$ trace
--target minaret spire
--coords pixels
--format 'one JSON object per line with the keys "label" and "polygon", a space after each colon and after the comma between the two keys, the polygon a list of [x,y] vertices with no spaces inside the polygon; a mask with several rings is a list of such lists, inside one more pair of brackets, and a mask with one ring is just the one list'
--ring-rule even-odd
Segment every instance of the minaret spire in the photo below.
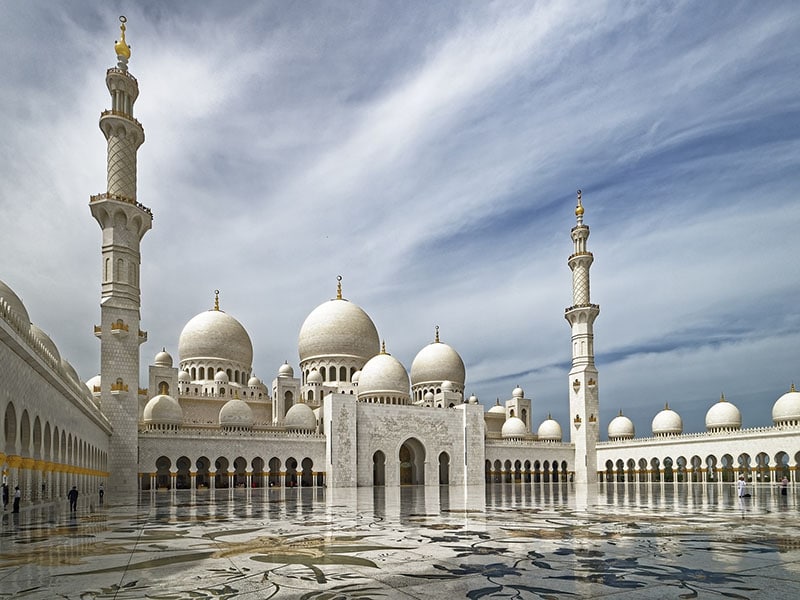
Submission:
{"label": "minaret spire", "polygon": [[101,325],[94,329],[101,342],[101,409],[114,427],[110,442],[108,490],[111,498],[127,499],[135,496],[138,488],[138,423],[140,419],[139,382],[139,347],[147,338],[147,333],[140,330],[140,241],[152,225],[152,211],[137,201],[136,153],[144,140],[144,130],[133,114],[133,107],[139,93],[137,80],[128,72],[127,64],[130,57],[130,48],[125,39],[126,19],[123,15],[120,19],[121,39],[115,43],[117,66],[107,69],[106,84],[111,96],[111,109],[101,113],[99,125],[107,141],[107,191],[90,197],[90,210],[102,229]]}
{"label": "minaret spire", "polygon": [[567,262],[572,272],[572,285],[573,305],[565,310],[565,317],[571,325],[572,353],[572,366],[569,376],[570,421],[570,439],[575,445],[575,480],[579,483],[593,483],[597,481],[597,469],[596,446],[599,436],[598,418],[599,414],[598,385],[598,373],[595,366],[593,342],[593,324],[599,313],[599,305],[591,303],[589,270],[593,262],[593,254],[586,249],[590,228],[583,223],[584,209],[582,202],[582,191],[577,190],[576,223],[571,232],[574,249]]}

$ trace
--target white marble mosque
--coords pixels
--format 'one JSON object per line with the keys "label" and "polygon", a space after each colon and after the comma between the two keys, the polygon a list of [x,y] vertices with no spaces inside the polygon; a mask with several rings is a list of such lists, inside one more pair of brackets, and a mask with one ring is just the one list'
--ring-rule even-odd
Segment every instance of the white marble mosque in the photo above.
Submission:
{"label": "white marble mosque", "polygon": [[[270,380],[255,378],[250,334],[216,296],[210,309],[190,318],[177,341],[177,361],[165,350],[153,357],[144,387],[139,381],[141,344],[149,337],[140,327],[140,243],[152,224],[152,211],[137,201],[137,153],[145,134],[133,111],[140,88],[128,68],[130,53],[123,21],[121,39],[115,46],[118,63],[105,74],[112,107],[101,114],[100,127],[108,143],[107,190],[90,198],[89,209],[102,230],[100,323],[93,331],[101,343],[99,374],[84,383],[45,332],[32,323],[24,304],[10,286],[0,281],[0,415],[0,464],[5,482],[21,489],[23,507],[62,499],[72,485],[93,493],[103,483],[109,498],[130,498],[142,491],[323,487],[468,486],[488,483],[731,482],[742,472],[752,482],[774,482],[786,476],[794,486],[800,467],[800,393],[793,388],[774,401],[771,427],[744,428],[739,410],[723,397],[708,408],[705,432],[684,433],[680,415],[668,407],[653,407],[652,431],[637,435],[631,421],[621,413],[607,425],[608,441],[600,441],[599,402],[600,379],[595,364],[593,325],[601,309],[591,301],[589,232],[580,191],[570,234],[573,246],[567,262],[573,274],[573,304],[564,312],[572,334],[572,368],[564,378],[569,397],[569,422],[532,422],[534,405],[519,386],[487,412],[475,397],[465,397],[466,369],[459,353],[441,339],[438,329],[424,342],[409,371],[381,345],[375,324],[364,309],[344,296],[341,277],[332,297],[313,309],[299,328],[299,364],[274,365]],[[175,340],[165,339],[159,345],[174,347]]]}

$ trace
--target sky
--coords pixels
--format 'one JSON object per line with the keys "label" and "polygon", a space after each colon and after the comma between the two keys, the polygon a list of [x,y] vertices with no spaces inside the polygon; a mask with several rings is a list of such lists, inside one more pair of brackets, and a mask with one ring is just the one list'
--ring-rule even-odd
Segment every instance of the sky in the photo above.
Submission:
{"label": "sky", "polygon": [[105,141],[97,123],[100,111],[110,108],[104,70],[115,65],[120,14],[127,15],[130,71],[140,81],[135,113],[147,137],[138,154],[138,200],[154,211],[153,228],[142,241],[142,327],[150,336],[142,348],[142,383],[154,355],[165,346],[177,361],[179,332],[194,315],[212,307],[215,288],[222,308],[243,323],[254,343],[254,373],[269,384],[285,359],[298,369],[297,337],[305,316],[336,293],[336,276],[342,275],[344,295],[369,313],[388,349],[408,368],[439,325],[441,339],[459,351],[467,368],[466,390],[488,407],[520,385],[533,401],[534,430],[549,413],[567,428],[570,331],[563,312],[572,302],[569,267],[576,190],[581,188],[593,254],[591,300],[602,308],[594,327],[603,437],[608,422],[622,410],[635,424],[637,436],[650,436],[652,418],[667,403],[683,417],[685,431],[703,431],[705,411],[723,394],[742,411],[743,427],[770,426],[772,403],[800,378],[800,268],[798,258],[800,143],[800,4],[793,2],[354,2],[0,2],[0,278],[20,295],[34,323],[46,331],[85,381],[99,371],[99,343],[91,331],[100,314],[100,230],[89,211],[88,196],[105,191]]}

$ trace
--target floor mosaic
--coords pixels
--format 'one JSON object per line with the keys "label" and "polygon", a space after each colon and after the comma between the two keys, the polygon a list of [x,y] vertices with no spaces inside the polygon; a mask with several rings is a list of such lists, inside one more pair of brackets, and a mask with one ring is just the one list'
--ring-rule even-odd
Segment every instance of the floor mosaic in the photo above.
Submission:
{"label": "floor mosaic", "polygon": [[628,600],[643,598],[800,598],[800,503],[795,495],[782,496],[767,485],[748,499],[737,499],[732,486],[613,484],[590,489],[570,484],[495,484],[482,488],[421,488],[329,490],[311,488],[161,492],[143,496],[137,506],[98,505],[83,499],[74,517],[61,506],[38,507],[18,514],[3,514],[0,532],[0,598],[139,599],[226,599],[297,598],[305,600],[469,598],[610,598]]}

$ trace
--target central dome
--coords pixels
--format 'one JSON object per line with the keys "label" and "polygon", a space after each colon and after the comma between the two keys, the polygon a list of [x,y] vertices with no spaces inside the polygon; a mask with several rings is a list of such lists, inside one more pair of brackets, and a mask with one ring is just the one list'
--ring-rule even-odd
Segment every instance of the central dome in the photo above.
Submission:
{"label": "central dome", "polygon": [[380,346],[377,329],[365,311],[358,306],[344,299],[337,298],[321,304],[311,312],[302,325],[298,339],[299,356],[301,363],[318,357],[337,356],[357,357],[365,361],[378,354]]}
{"label": "central dome", "polygon": [[252,366],[253,349],[251,340],[246,330],[237,320],[221,310],[210,310],[199,314],[190,320],[182,330],[179,341],[179,358],[181,362],[193,359],[218,359],[233,362],[247,369]]}

